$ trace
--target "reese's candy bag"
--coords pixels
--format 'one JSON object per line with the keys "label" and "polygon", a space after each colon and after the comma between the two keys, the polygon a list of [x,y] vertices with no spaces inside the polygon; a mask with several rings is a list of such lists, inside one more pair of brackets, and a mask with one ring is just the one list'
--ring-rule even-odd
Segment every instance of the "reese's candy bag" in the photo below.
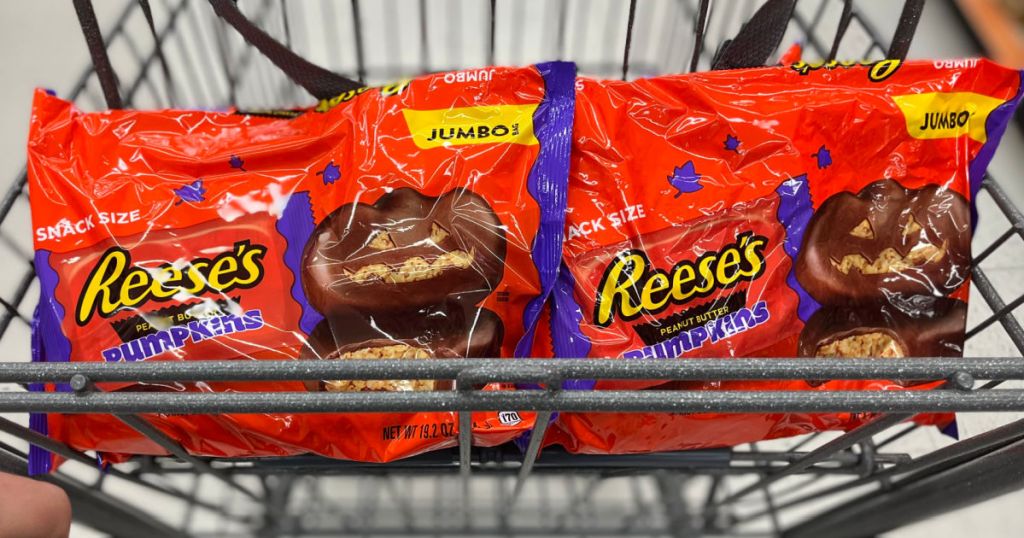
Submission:
{"label": "reese's candy bag", "polygon": [[[560,259],[573,107],[574,65],[557,62],[522,68],[493,68],[431,75],[392,85],[349,92],[286,115],[171,110],[80,113],[72,104],[40,91],[35,98],[29,142],[29,180],[41,298],[34,326],[36,360],[119,362],[159,360],[256,359],[343,360],[349,358],[434,359],[461,357],[510,357],[527,354],[540,311],[554,283]],[[312,452],[341,458],[383,462],[455,444],[459,426],[454,413],[404,413],[400,414],[151,416],[152,423],[194,454],[238,457]],[[111,417],[98,415],[33,417],[34,426],[77,448],[103,451],[109,459],[163,450]],[[447,390],[452,383],[429,380],[363,381],[313,380],[306,382],[218,383],[153,385],[103,384],[101,390],[268,391]],[[474,413],[475,442],[486,445],[504,442],[532,423],[532,415]],[[37,457],[36,472],[46,467],[50,459]]]}
{"label": "reese's candy bag", "polygon": [[[555,356],[645,360],[684,357],[888,357],[962,356],[970,271],[971,201],[1021,95],[1021,74],[984,60],[808,64],[799,60],[781,67],[666,76],[628,82],[579,80],[566,229],[565,267],[553,296],[552,343]],[[849,414],[699,415],[562,413],[550,439],[578,452],[634,452],[730,445],[859,423]],[[853,381],[806,380],[785,382],[715,382],[660,385],[683,390],[771,390],[931,388],[915,380]],[[571,388],[651,387],[657,383],[577,382]]]}

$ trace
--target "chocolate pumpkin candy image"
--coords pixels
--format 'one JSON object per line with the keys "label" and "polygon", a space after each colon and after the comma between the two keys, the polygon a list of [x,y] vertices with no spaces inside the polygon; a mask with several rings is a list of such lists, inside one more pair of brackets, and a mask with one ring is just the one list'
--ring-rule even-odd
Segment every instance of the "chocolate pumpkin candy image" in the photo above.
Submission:
{"label": "chocolate pumpkin candy image", "polygon": [[970,275],[970,216],[968,202],[959,194],[937,185],[929,185],[919,189],[906,189],[894,180],[886,179],[869,184],[857,193],[842,192],[829,197],[814,214],[809,223],[796,264],[796,276],[803,288],[818,301],[829,304],[876,301],[886,297],[919,295],[946,296],[959,287]]}
{"label": "chocolate pumpkin candy image", "polygon": [[[962,357],[968,304],[954,299],[918,296],[910,300],[894,304],[886,303],[822,307],[808,320],[799,337],[798,356],[805,357],[848,358]],[[815,385],[821,382],[810,382]]]}
{"label": "chocolate pumpkin candy image", "polygon": [[402,310],[443,303],[454,298],[473,304],[487,296],[502,278],[506,251],[505,228],[486,200],[469,190],[456,188],[439,197],[427,197],[410,188],[399,188],[383,195],[372,204],[352,203],[340,207],[329,215],[316,227],[304,249],[301,280],[307,299],[314,308],[326,316],[339,315],[350,309],[371,312]]}
{"label": "chocolate pumpkin candy image", "polygon": [[[447,308],[433,308],[367,317],[351,311],[343,315],[324,319],[315,325],[299,358],[332,360],[349,359],[428,359],[497,357],[504,335],[502,323],[496,314],[484,308],[463,309],[454,304]],[[387,391],[444,390],[453,388],[450,380],[329,380],[305,382],[307,389],[313,391],[322,390],[334,392],[383,390]]]}

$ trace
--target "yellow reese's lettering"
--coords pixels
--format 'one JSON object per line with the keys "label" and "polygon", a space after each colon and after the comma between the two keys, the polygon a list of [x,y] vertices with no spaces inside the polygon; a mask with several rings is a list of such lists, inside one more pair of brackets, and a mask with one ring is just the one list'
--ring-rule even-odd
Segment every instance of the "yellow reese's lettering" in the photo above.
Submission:
{"label": "yellow reese's lettering", "polygon": [[265,246],[252,244],[248,241],[238,241],[231,250],[220,254],[213,259],[197,258],[191,261],[184,270],[167,263],[155,268],[147,268],[132,266],[130,252],[119,247],[112,247],[103,254],[90,273],[79,297],[75,318],[78,325],[85,325],[95,313],[106,319],[125,307],[138,307],[150,301],[159,302],[170,300],[180,292],[193,296],[208,292],[223,293],[236,289],[253,288],[263,279],[264,271],[261,260],[268,250]]}
{"label": "yellow reese's lettering", "polygon": [[653,267],[645,252],[641,250],[625,251],[616,256],[608,266],[598,285],[593,322],[602,327],[610,325],[616,313],[624,321],[635,319],[643,313],[657,314],[672,304],[682,304],[694,298],[707,297],[717,290],[729,288],[745,281],[753,281],[765,272],[764,250],[768,239],[748,231],[738,235],[735,242],[725,246],[719,251],[706,253],[696,260],[682,260],[668,272]]}

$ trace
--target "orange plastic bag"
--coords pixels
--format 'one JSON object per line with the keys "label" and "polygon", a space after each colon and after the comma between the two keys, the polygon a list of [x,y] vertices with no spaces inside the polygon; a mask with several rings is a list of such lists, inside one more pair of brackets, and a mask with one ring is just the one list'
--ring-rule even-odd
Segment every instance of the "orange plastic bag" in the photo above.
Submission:
{"label": "orange plastic bag", "polygon": [[[522,68],[491,68],[433,75],[378,88],[364,88],[323,101],[315,108],[274,117],[236,112],[119,110],[88,114],[43,91],[36,93],[29,140],[29,180],[41,298],[34,329],[35,359],[49,362],[226,359],[289,359],[511,357],[527,353],[542,305],[553,285],[560,257],[573,107],[574,65],[557,62]],[[214,456],[276,456],[308,452],[364,461],[387,461],[455,444],[458,426],[454,413],[405,414],[152,416],[146,418],[194,454]],[[33,416],[33,426],[78,449],[118,454],[159,454],[163,450],[111,417],[95,415]],[[100,389],[180,391],[443,390],[451,387],[434,381],[234,383],[149,386],[104,383]],[[487,446],[507,441],[532,424],[532,414],[508,421],[493,413],[474,413],[474,441]],[[49,456],[36,452],[33,471],[48,469]]]}
{"label": "orange plastic bag", "polygon": [[[938,62],[885,60],[868,64],[835,62],[657,77],[628,82],[579,79],[563,270],[553,297],[552,353],[558,357],[595,357],[646,360],[682,357],[745,357],[958,356],[962,354],[970,273],[971,200],[1021,95],[1021,74],[984,60]],[[724,446],[859,424],[861,416],[790,414],[562,414],[548,439],[577,452],[622,453]],[[676,383],[672,387],[689,390],[776,390],[929,388],[935,385],[905,381],[809,381]],[[657,382],[573,382],[575,389],[644,388]]]}

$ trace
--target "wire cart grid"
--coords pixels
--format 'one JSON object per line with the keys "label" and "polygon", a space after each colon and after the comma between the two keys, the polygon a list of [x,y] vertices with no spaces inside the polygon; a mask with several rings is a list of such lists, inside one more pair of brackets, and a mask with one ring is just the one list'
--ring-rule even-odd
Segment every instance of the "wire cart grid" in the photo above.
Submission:
{"label": "wire cart grid", "polygon": [[[906,450],[906,439],[931,433],[907,419],[924,412],[1024,412],[1024,331],[1014,313],[1024,300],[1002,273],[986,271],[991,262],[1024,250],[1024,216],[998,182],[988,177],[978,201],[983,224],[995,240],[974,243],[972,312],[968,339],[998,339],[1008,352],[998,357],[894,359],[708,359],[665,361],[454,360],[438,361],[222,361],[97,364],[0,363],[0,469],[26,474],[29,442],[70,460],[60,471],[40,478],[65,488],[76,507],[76,521],[114,536],[625,536],[862,536],[876,534],[1024,487],[1024,418],[917,455]],[[405,0],[329,2],[246,1],[238,4],[261,28],[315,63],[369,84],[422,73],[495,64],[520,64],[555,58],[577,61],[581,74],[627,79],[707,68],[726,40],[754,15],[763,1],[656,0],[540,1]],[[90,65],[66,94],[83,108],[102,109],[111,91],[129,108],[308,105],[302,91],[219,20],[207,2],[192,0],[129,1],[114,18],[97,20],[88,2],[75,1],[82,23],[99,25],[118,82],[107,88]],[[396,412],[422,410],[459,412],[458,446],[386,464],[341,461],[312,456],[249,459],[192,456],[148,422],[145,414]],[[732,448],[608,456],[572,454],[539,444],[554,412],[862,413],[869,421],[853,431],[822,433]],[[849,0],[798,1],[783,42],[802,41],[806,57],[822,59],[905,56],[909,42],[884,40],[870,23],[871,2]],[[99,472],[95,457],[31,431],[24,423],[28,412],[109,413],[165,448],[169,457],[139,457]],[[115,381],[171,383],[312,379],[455,379],[458,391],[398,393],[181,393],[96,391],[94,384]],[[922,379],[946,381],[934,391],[560,391],[564,379],[760,380],[819,379]],[[28,218],[24,169],[0,200],[0,238],[10,252],[11,286],[0,293],[0,341],[23,354],[36,285],[27,238],[11,232],[17,220]],[[471,447],[471,411],[537,411],[527,449]],[[473,388],[489,382],[537,383],[540,391],[488,392]],[[914,31],[922,1],[908,0],[897,26]],[[26,384],[69,383],[72,392],[28,393]]]}

